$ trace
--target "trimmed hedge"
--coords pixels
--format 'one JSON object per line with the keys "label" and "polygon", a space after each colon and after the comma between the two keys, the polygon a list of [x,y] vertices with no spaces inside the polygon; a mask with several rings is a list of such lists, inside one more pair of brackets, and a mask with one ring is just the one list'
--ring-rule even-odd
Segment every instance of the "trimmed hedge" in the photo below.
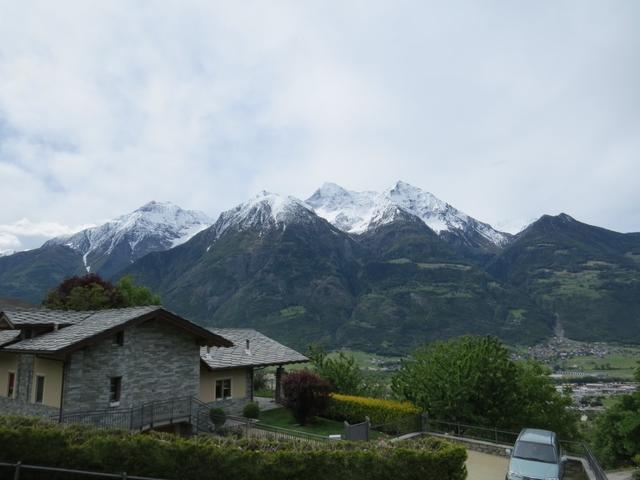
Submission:
{"label": "trimmed hedge", "polygon": [[323,416],[341,421],[345,420],[351,423],[356,423],[364,421],[365,417],[369,417],[373,425],[385,425],[402,423],[414,420],[421,413],[421,409],[408,402],[403,402],[365,397],[336,394],[332,394],[329,407]]}
{"label": "trimmed hedge", "polygon": [[[391,478],[395,480],[462,480],[466,478],[466,451],[463,447],[433,438],[410,442],[376,444],[289,442],[259,439],[236,439],[202,436],[186,439],[161,433],[140,434],[121,431],[105,431],[79,426],[62,426],[17,418],[0,418],[0,461],[40,465],[114,473],[125,471],[129,474],[171,479],[198,480],[216,479],[261,480],[268,478],[319,480],[338,478],[349,480],[381,480]],[[29,480],[27,471],[20,477]]]}

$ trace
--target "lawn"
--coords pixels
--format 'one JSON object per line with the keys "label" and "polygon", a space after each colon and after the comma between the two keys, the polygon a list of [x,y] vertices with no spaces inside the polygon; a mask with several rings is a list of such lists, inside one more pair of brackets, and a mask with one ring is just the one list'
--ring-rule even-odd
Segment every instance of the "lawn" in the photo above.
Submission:
{"label": "lawn", "polygon": [[276,391],[272,390],[262,389],[264,390],[254,390],[254,396],[256,397],[275,398],[275,392]]}
{"label": "lawn", "polygon": [[265,411],[260,413],[260,423],[267,425],[314,434],[324,436],[344,433],[344,428],[343,423],[336,421],[320,418],[316,418],[314,423],[303,426],[299,425],[291,413],[287,409],[281,408]]}
{"label": "lawn", "polygon": [[627,347],[616,349],[617,351],[601,358],[593,356],[584,356],[571,358],[563,362],[563,369],[571,369],[575,367],[585,372],[595,374],[602,374],[608,377],[615,377],[628,379],[632,379],[635,371],[638,365],[639,352],[637,348]]}

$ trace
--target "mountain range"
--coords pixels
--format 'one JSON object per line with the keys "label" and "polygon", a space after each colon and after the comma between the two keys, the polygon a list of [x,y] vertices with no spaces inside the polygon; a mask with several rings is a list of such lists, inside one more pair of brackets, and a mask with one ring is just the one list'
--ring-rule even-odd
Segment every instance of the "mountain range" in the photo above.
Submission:
{"label": "mountain range", "polygon": [[39,303],[49,289],[66,277],[91,271],[112,279],[129,274],[161,295],[165,306],[205,325],[252,327],[301,349],[312,342],[390,354],[403,353],[420,343],[468,333],[497,335],[511,344],[536,344],[556,332],[578,340],[640,342],[640,233],[622,234],[582,223],[567,215],[543,216],[516,235],[510,235],[469,216],[427,192],[401,181],[383,192],[353,192],[329,182],[305,200],[263,192],[219,216],[215,223],[199,212],[185,210],[168,203],[152,202],[111,222],[64,237],[53,238],[37,249],[0,257],[0,298],[14,298]]}

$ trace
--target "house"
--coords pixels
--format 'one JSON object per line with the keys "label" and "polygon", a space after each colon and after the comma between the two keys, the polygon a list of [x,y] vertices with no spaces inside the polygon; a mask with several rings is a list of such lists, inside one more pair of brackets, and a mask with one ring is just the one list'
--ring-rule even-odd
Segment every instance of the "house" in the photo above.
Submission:
{"label": "house", "polygon": [[285,365],[309,362],[308,358],[294,350],[252,329],[222,328],[215,328],[209,330],[215,334],[230,340],[235,345],[229,348],[215,347],[202,347],[201,352],[201,370],[200,399],[208,404],[219,406],[229,412],[233,413],[241,411],[242,407],[254,399],[253,386],[254,371],[271,366],[276,366],[275,380],[276,402],[281,402],[281,381]]}
{"label": "house", "polygon": [[57,311],[42,309],[0,311],[0,412],[44,416],[62,415],[71,412],[103,411],[107,409],[128,409],[161,399],[198,395],[200,390],[200,349],[208,347],[222,348],[233,346],[230,341],[158,306],[150,306],[85,312]]}
{"label": "house", "polygon": [[278,395],[284,365],[309,361],[306,357],[254,330],[244,329],[205,329],[161,307],[150,306],[83,312],[40,309],[3,310],[0,314],[0,412],[51,417],[68,418],[80,412],[112,412],[120,426],[137,422],[132,412],[147,405],[179,398],[194,399],[202,408],[212,405],[220,406],[231,413],[238,413],[245,404],[253,399],[253,375],[255,369],[276,365],[276,384]]}

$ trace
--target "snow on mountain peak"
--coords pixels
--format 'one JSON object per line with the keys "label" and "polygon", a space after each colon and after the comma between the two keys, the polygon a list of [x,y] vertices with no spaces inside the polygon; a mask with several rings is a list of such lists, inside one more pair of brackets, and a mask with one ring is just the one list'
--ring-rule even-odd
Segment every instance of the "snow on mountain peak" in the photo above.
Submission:
{"label": "snow on mountain peak", "polygon": [[380,193],[368,191],[362,192],[349,191],[335,184],[326,183],[311,196],[306,202],[314,208],[316,213],[343,231],[358,234],[394,220],[399,212],[405,212],[417,217],[438,234],[447,231],[472,229],[494,245],[502,245],[508,240],[507,236],[488,225],[478,221],[459,211],[430,193],[403,181],[398,181],[393,187]]}
{"label": "snow on mountain peak", "polygon": [[218,238],[226,231],[233,226],[241,230],[257,227],[265,227],[281,226],[285,229],[288,222],[304,219],[314,215],[313,210],[306,204],[293,196],[285,196],[265,191],[262,191],[247,201],[233,208],[222,213],[213,227],[215,232],[214,239]]}
{"label": "snow on mountain peak", "polygon": [[208,227],[213,222],[203,213],[198,211],[186,210],[170,202],[163,202],[151,201],[130,213],[118,217],[101,225],[80,231],[75,234],[53,238],[44,245],[65,245],[82,253],[86,269],[90,271],[92,261],[111,254],[116,249],[122,249],[124,245],[130,253],[130,262],[152,251],[167,249],[185,242],[198,232]]}

